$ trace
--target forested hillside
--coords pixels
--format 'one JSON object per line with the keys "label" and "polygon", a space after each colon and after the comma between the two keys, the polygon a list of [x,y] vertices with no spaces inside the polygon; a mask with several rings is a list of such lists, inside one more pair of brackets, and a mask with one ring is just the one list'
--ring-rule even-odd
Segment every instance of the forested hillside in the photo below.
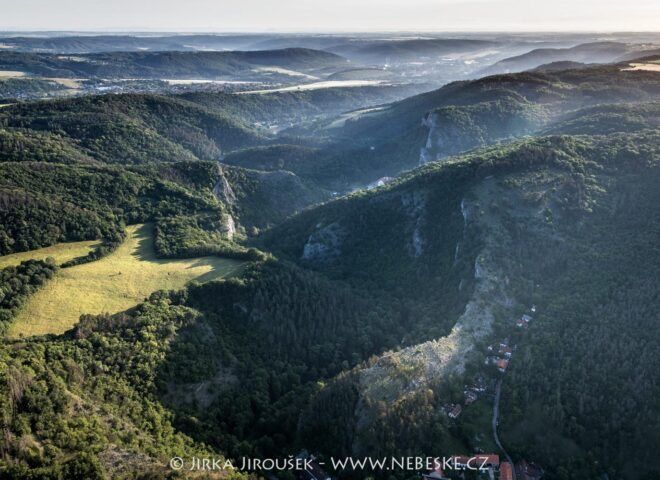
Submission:
{"label": "forested hillside", "polygon": [[332,53],[302,48],[260,51],[204,52],[117,52],[86,54],[78,54],[74,56],[40,53],[13,52],[4,50],[0,51],[0,70],[22,71],[35,75],[47,77],[151,78],[190,78],[194,79],[219,78],[233,76],[240,78],[258,77],[253,70],[259,67],[274,67],[311,72],[344,67],[349,64],[346,59]]}
{"label": "forested hillside", "polygon": [[660,87],[657,74],[653,72],[624,70],[626,64],[547,72],[537,71],[506,75],[497,75],[467,82],[454,82],[440,89],[418,95],[354,117],[346,121],[341,128],[323,129],[318,134],[332,134],[337,140],[336,147],[318,160],[321,166],[314,174],[314,179],[322,184],[341,189],[365,185],[383,176],[392,176],[423,163],[444,158],[466,150],[527,135],[536,134],[561,120],[573,111],[603,103],[642,102],[657,98]]}
{"label": "forested hillside", "polygon": [[[401,183],[364,197],[350,198],[307,213],[275,230],[265,245],[329,275],[360,279],[370,277],[368,267],[379,266],[379,285],[388,285],[390,267],[410,286],[405,267],[421,272],[430,267],[437,273],[444,270],[425,255],[443,239],[432,230],[447,223],[424,221],[418,234],[408,231],[410,245],[420,244],[419,262],[408,256],[404,267],[397,267],[397,260],[405,255],[392,256],[368,242],[383,238],[396,239],[396,235],[382,235],[377,228],[385,215],[370,215],[369,208],[380,208],[401,191],[421,195],[432,185],[434,194],[442,184],[458,195],[453,203],[457,215],[461,196],[467,206],[467,225],[478,229],[483,242],[475,267],[476,287],[472,300],[494,304],[493,318],[468,307],[459,322],[466,329],[476,328],[469,350],[454,332],[449,337],[461,347],[442,341],[407,348],[341,375],[318,394],[300,428],[305,440],[321,451],[339,454],[395,455],[422,451],[430,456],[450,448],[468,452],[478,446],[464,433],[475,426],[460,422],[457,427],[443,420],[442,404],[457,399],[455,382],[468,382],[480,363],[479,354],[490,335],[515,335],[514,314],[520,306],[536,303],[542,313],[531,327],[504,383],[504,438],[520,458],[549,459],[551,478],[592,478],[605,469],[614,477],[642,478],[644,471],[657,471],[651,441],[659,431],[644,419],[657,414],[653,406],[656,361],[650,358],[641,360],[633,345],[643,345],[642,352],[654,352],[652,317],[658,300],[651,286],[660,271],[655,267],[653,243],[657,230],[657,197],[651,190],[658,180],[660,160],[657,132],[632,136],[616,134],[596,140],[585,137],[567,137],[523,143],[512,149],[498,148],[420,171]],[[622,440],[635,447],[635,458],[647,458],[645,469],[631,469]],[[489,291],[481,289],[494,274],[507,283]],[[422,218],[438,210],[430,205],[422,206]],[[612,377],[630,378],[626,385],[613,384]],[[593,271],[605,271],[605,276],[594,283]],[[462,365],[454,357],[458,351],[468,362]],[[319,430],[334,432],[331,437],[314,435]],[[464,250],[460,241],[456,249],[459,261]],[[619,440],[605,443],[596,440],[604,436]],[[381,263],[379,258],[393,258],[393,262]],[[615,225],[617,234],[604,234]],[[402,226],[392,215],[387,220]],[[313,244],[316,255],[308,258]],[[429,362],[438,362],[427,372]]]}
{"label": "forested hillside", "polygon": [[595,42],[582,44],[569,48],[555,48],[535,49],[521,55],[503,59],[483,71],[482,74],[505,73],[521,71],[531,69],[543,64],[561,61],[568,61],[588,63],[606,63],[618,60],[625,56],[631,58],[644,56],[647,51],[653,53],[653,45],[643,45],[627,44],[616,42]]}
{"label": "forested hillside", "polygon": [[[213,112],[203,107],[173,98],[144,95],[111,95],[13,105],[0,109],[0,125],[11,133],[28,135],[30,131],[47,132],[55,143],[73,144],[81,153],[103,162],[123,164],[201,159],[217,159],[222,152],[260,142],[261,136],[242,121],[219,112]],[[50,161],[62,161],[57,156]]]}
{"label": "forested hillside", "polygon": [[[541,466],[547,479],[649,480],[660,475],[654,447],[660,440],[658,340],[660,200],[660,79],[657,72],[623,70],[624,64],[504,74],[461,83],[385,105],[383,91],[353,88],[259,94],[109,95],[43,102],[24,102],[0,108],[0,256],[86,239],[82,256],[57,261],[40,257],[0,269],[0,341],[1,479],[106,479],[189,478],[167,467],[170,457],[282,458],[307,450],[319,456],[442,456],[505,452],[493,437],[493,424],[514,464],[524,460]],[[5,335],[21,310],[57,280],[108,259],[102,281],[130,284],[129,272],[112,257],[126,246],[134,268],[188,258],[183,271],[210,256],[240,259],[227,277],[212,271],[147,295],[134,294],[130,309],[114,314],[89,315],[45,336]],[[343,471],[330,473],[344,479],[413,480],[421,471]],[[503,368],[491,360],[504,349],[510,354]],[[248,478],[248,473],[215,474],[211,478]],[[316,55],[298,60],[316,69]],[[116,57],[147,58],[146,53]],[[176,59],[174,52],[156,58]],[[275,475],[290,480],[292,472]]]}

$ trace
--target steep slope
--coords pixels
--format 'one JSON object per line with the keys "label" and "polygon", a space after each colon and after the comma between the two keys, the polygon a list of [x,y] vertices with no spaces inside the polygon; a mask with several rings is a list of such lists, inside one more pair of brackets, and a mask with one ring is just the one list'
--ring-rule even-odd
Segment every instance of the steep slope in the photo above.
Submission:
{"label": "steep slope", "polygon": [[[439,265],[426,256],[445,240],[433,231],[452,229],[451,224],[428,221],[439,204],[418,202],[419,228],[409,230],[405,242],[395,236],[393,242],[400,250],[399,256],[392,256],[386,245],[377,247],[374,239],[390,239],[377,229],[381,215],[372,215],[389,204],[389,220],[395,221],[392,198],[423,198],[451,185],[453,201],[448,204],[466,225],[453,229],[466,235],[464,240],[456,239],[454,255],[447,253],[446,261],[471,262],[473,287],[463,313],[456,316],[456,324],[441,337],[386,354],[340,376],[319,392],[300,426],[305,443],[330,454],[387,455],[418,452],[433,455],[467,452],[480,447],[478,440],[462,437],[463,445],[456,443],[461,427],[443,417],[442,406],[461,397],[455,391],[481,369],[482,375],[498,377],[483,366],[486,342],[506,335],[528,345],[520,361],[526,387],[515,385],[520,377],[507,377],[505,388],[518,393],[514,405],[504,407],[505,422],[509,422],[505,440],[515,441],[516,454],[540,459],[541,452],[554,452],[547,466],[553,472],[570,464],[585,475],[594,475],[600,468],[580,460],[588,450],[611,472],[628,472],[625,455],[617,453],[615,442],[596,451],[590,434],[573,435],[573,421],[590,432],[590,419],[579,416],[575,394],[540,381],[546,368],[554,369],[551,358],[563,358],[562,364],[588,365],[591,352],[586,336],[580,349],[549,340],[572,326],[545,313],[529,338],[519,338],[513,319],[524,305],[543,304],[541,308],[569,310],[563,299],[575,292],[567,278],[587,279],[595,267],[590,261],[556,264],[565,253],[591,251],[605,269],[616,268],[618,258],[601,254],[598,240],[605,225],[630,225],[607,250],[625,249],[627,232],[638,231],[636,221],[652,222],[637,244],[637,255],[655,257],[649,243],[656,233],[658,213],[654,197],[638,202],[658,180],[660,155],[657,131],[635,135],[614,135],[597,139],[564,137],[530,141],[472,154],[466,158],[428,167],[392,186],[367,195],[350,197],[301,215],[266,236],[264,246],[333,277],[347,278],[354,282],[366,282],[378,264],[378,284],[387,286],[395,271],[405,282],[421,282],[423,277],[406,277],[406,268],[417,265],[418,276],[426,265],[438,274],[450,268],[451,262]],[[580,367],[559,376],[564,385],[571,381],[582,384],[580,396],[606,387],[610,376],[584,376]],[[659,434],[646,426],[643,415],[630,416],[626,429],[639,455],[651,454],[641,446],[645,435]],[[573,305],[580,311],[600,311],[598,298],[607,281],[591,286],[580,284],[595,296],[575,295]],[[643,366],[620,362],[624,355],[602,362],[616,365],[621,375],[635,377],[636,367],[653,376],[657,361],[645,357]],[[647,271],[631,268],[622,281],[651,282],[659,274],[654,262]],[[639,313],[655,309],[658,299],[645,288],[636,296]],[[624,330],[627,341],[642,342],[645,335],[634,324],[603,324]],[[593,412],[613,409],[608,398],[588,396]],[[559,432],[576,444],[573,450],[553,450]],[[522,394],[526,389],[538,391],[543,384],[543,402]],[[639,411],[659,413],[638,395]],[[549,413],[550,398],[556,398],[563,413]],[[611,311],[626,307],[624,298],[611,300]],[[588,335],[591,329],[578,326],[583,322],[574,314],[575,330]],[[471,249],[465,250],[465,240],[480,239]],[[375,257],[393,258],[383,266]],[[639,478],[644,472],[632,471],[629,478]],[[554,430],[533,429],[549,423]],[[534,361],[537,349],[546,356]],[[621,437],[609,429],[608,436]],[[578,299],[587,304],[577,307]]]}
{"label": "steep slope", "polygon": [[223,197],[227,203],[233,206],[237,222],[250,233],[254,233],[256,229],[266,228],[278,224],[291,215],[307,207],[321,202],[329,197],[328,193],[302,180],[291,172],[284,170],[277,170],[268,172],[237,167],[227,166],[222,169],[231,193],[227,194],[223,192]]}
{"label": "steep slope", "polygon": [[548,72],[538,71],[488,77],[468,82],[456,82],[434,91],[416,96],[370,111],[346,121],[341,128],[321,130],[338,140],[317,162],[316,181],[333,189],[344,189],[363,186],[382,176],[392,176],[425,162],[435,160],[473,148],[532,134],[549,126],[570,111],[596,104],[651,100],[657,98],[660,92],[660,77],[654,72],[622,70],[623,66],[614,65]]}

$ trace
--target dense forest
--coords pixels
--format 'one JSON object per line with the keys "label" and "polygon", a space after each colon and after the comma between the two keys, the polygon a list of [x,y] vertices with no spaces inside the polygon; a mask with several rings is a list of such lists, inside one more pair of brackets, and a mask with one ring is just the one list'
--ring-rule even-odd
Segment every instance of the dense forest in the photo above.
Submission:
{"label": "dense forest", "polygon": [[[3,163],[0,172],[0,202],[3,208],[0,212],[0,253],[7,253],[30,250],[52,245],[58,242],[100,239],[116,240],[123,229],[123,225],[153,220],[157,217],[199,213],[223,208],[211,193],[211,187],[194,192],[180,183],[162,179],[153,168],[131,170],[121,167],[70,165],[43,163],[20,162],[16,163]],[[183,164],[179,169],[176,165],[171,168],[179,176],[185,178],[188,168]]]}
{"label": "dense forest", "polygon": [[[103,162],[124,164],[202,159],[209,160],[218,158],[222,152],[243,146],[259,143],[261,136],[239,118],[231,118],[225,114],[211,111],[203,107],[180,99],[149,95],[110,95],[20,104],[4,107],[0,112],[0,126],[12,132],[20,133],[34,131],[45,132],[53,138],[52,142],[66,142],[87,156]],[[50,161],[62,161],[56,157]]]}

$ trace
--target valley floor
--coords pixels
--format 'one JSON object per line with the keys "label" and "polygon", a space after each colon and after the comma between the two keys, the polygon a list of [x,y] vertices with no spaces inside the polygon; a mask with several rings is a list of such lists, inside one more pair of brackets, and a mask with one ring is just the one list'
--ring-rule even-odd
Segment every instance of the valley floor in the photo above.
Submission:
{"label": "valley floor", "polygon": [[[63,333],[77,323],[82,314],[116,313],[134,306],[143,300],[153,291],[179,289],[191,281],[205,282],[237,273],[242,269],[243,262],[215,257],[168,260],[156,258],[153,246],[152,225],[127,226],[127,238],[117,250],[101,260],[60,270],[52,281],[30,298],[15,320],[9,332],[10,337]],[[87,245],[91,242],[80,242]],[[77,244],[69,244],[72,248]]]}

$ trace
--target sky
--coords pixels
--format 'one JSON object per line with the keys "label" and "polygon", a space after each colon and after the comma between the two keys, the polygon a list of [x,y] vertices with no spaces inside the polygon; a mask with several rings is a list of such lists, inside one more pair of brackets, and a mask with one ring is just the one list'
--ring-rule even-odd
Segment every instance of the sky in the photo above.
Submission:
{"label": "sky", "polygon": [[660,0],[337,0],[46,0],[0,0],[0,30],[75,30],[213,32],[265,31],[305,32],[378,31],[660,31]]}

